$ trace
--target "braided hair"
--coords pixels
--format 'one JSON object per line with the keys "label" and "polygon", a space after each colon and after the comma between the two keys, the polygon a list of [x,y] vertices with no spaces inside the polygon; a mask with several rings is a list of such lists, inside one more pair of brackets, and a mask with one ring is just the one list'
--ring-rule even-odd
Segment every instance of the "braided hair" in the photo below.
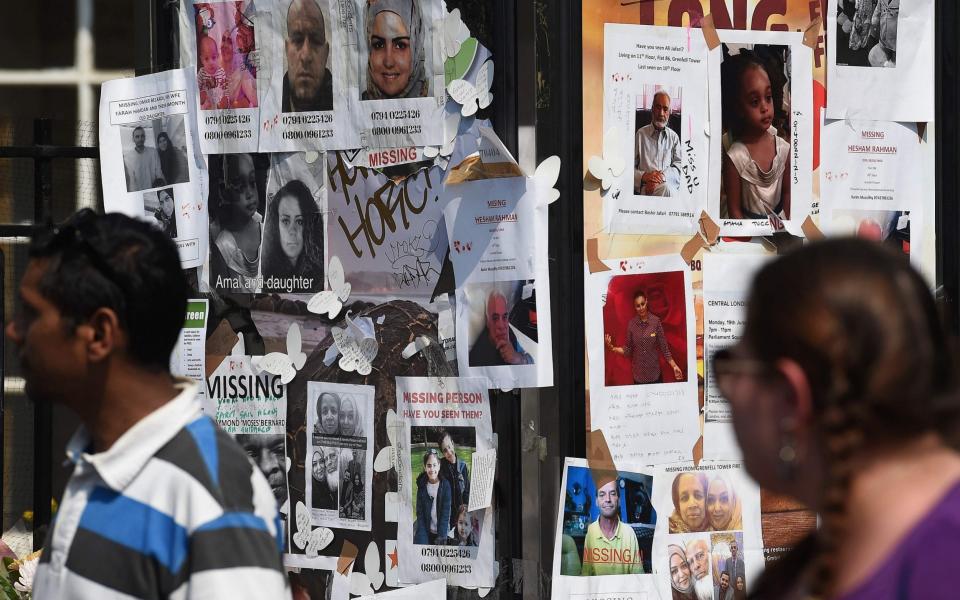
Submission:
{"label": "braided hair", "polygon": [[851,238],[818,242],[788,254],[763,268],[755,278],[749,301],[743,340],[770,369],[780,359],[791,359],[802,368],[809,382],[813,406],[813,431],[820,443],[824,480],[820,530],[768,569],[751,594],[751,598],[778,598],[794,587],[804,572],[810,576],[810,590],[814,597],[829,596],[836,575],[834,564],[839,543],[847,530],[847,498],[857,459],[881,447],[893,447],[933,432],[949,444],[955,440],[960,413],[956,399],[957,384],[951,353],[933,299],[922,277],[899,255],[880,244]]}

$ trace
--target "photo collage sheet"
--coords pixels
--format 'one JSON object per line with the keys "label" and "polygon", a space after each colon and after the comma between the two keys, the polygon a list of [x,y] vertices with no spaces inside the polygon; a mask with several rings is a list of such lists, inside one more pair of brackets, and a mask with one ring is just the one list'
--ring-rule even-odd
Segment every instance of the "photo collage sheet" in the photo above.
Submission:
{"label": "photo collage sheet", "polygon": [[[779,10],[748,0],[746,12],[712,5],[714,13],[674,1],[633,6],[604,0],[583,6],[584,279],[589,431],[587,460],[567,458],[559,502],[553,569],[553,597],[713,599],[740,598],[762,572],[765,560],[777,556],[816,527],[816,517],[797,504],[760,491],[744,468],[727,401],[719,388],[710,357],[737,342],[742,333],[751,279],[780,251],[811,237],[852,235],[879,240],[902,252],[927,275],[932,275],[933,198],[933,107],[883,92],[909,80],[918,89],[933,90],[933,3],[922,0],[899,12],[899,3],[876,0],[864,2],[788,3]],[[897,48],[898,27],[902,28],[911,48]],[[606,453],[597,454],[590,440],[600,436]]]}
{"label": "photo collage sheet", "polygon": [[[335,600],[402,590],[445,596],[447,586],[490,589],[496,584],[493,489],[497,460],[487,391],[552,385],[553,366],[547,247],[547,206],[557,198],[558,158],[525,174],[497,136],[484,110],[492,104],[493,58],[442,0],[179,0],[180,69],[104,83],[100,109],[100,144],[106,209],[137,217],[166,232],[176,243],[195,290],[170,370],[200,381],[204,410],[241,444],[271,486],[284,523],[284,561],[295,596]],[[338,570],[343,555],[356,557]]]}

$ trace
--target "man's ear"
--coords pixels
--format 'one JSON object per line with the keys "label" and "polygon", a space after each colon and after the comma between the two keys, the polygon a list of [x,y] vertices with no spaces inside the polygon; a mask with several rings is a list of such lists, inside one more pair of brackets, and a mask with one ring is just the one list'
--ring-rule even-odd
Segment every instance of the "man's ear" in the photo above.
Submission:
{"label": "man's ear", "polygon": [[126,348],[126,336],[120,325],[118,316],[112,308],[100,307],[78,328],[78,334],[82,333],[86,336],[87,346],[86,354],[89,362],[102,362],[119,349]]}

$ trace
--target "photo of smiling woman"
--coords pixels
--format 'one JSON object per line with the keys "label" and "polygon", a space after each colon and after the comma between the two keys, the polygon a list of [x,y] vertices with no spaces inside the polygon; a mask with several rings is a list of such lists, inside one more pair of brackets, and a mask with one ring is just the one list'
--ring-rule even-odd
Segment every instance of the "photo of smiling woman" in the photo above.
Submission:
{"label": "photo of smiling woman", "polygon": [[368,0],[365,22],[365,33],[368,51],[368,59],[366,67],[366,88],[361,95],[362,100],[376,100],[426,97],[430,95],[429,80],[426,73],[424,41],[425,35],[419,0]]}
{"label": "photo of smiling woman", "polygon": [[690,472],[679,473],[674,479],[671,491],[674,509],[669,518],[669,534],[706,531],[708,525],[706,507],[706,500],[709,484],[708,477],[704,473]]}
{"label": "photo of smiling woman", "polygon": [[686,553],[684,547],[672,544],[667,547],[668,557],[668,563],[671,582],[672,594],[672,600],[696,600],[694,589],[693,580],[690,567],[686,557]]}
{"label": "photo of smiling woman", "polygon": [[268,200],[264,236],[262,274],[263,278],[263,290],[304,293],[322,290],[324,285],[323,266],[324,262],[323,225],[320,210],[308,187],[301,180],[291,180],[284,185]]}

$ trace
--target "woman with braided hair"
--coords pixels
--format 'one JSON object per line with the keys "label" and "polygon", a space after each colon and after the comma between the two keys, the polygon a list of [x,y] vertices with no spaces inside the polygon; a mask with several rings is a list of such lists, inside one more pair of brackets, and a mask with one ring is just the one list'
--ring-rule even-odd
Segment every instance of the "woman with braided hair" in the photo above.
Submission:
{"label": "woman with braided hair", "polygon": [[797,498],[821,514],[821,528],[770,567],[750,593],[750,598],[872,600],[902,598],[955,598],[952,557],[960,550],[960,453],[953,447],[960,411],[953,358],[932,297],[922,277],[910,268],[904,258],[873,242],[854,239],[838,239],[813,243],[770,263],[756,275],[750,295],[742,341],[714,357],[714,370],[721,390],[731,405],[734,427],[743,452],[745,467],[762,487]]}

